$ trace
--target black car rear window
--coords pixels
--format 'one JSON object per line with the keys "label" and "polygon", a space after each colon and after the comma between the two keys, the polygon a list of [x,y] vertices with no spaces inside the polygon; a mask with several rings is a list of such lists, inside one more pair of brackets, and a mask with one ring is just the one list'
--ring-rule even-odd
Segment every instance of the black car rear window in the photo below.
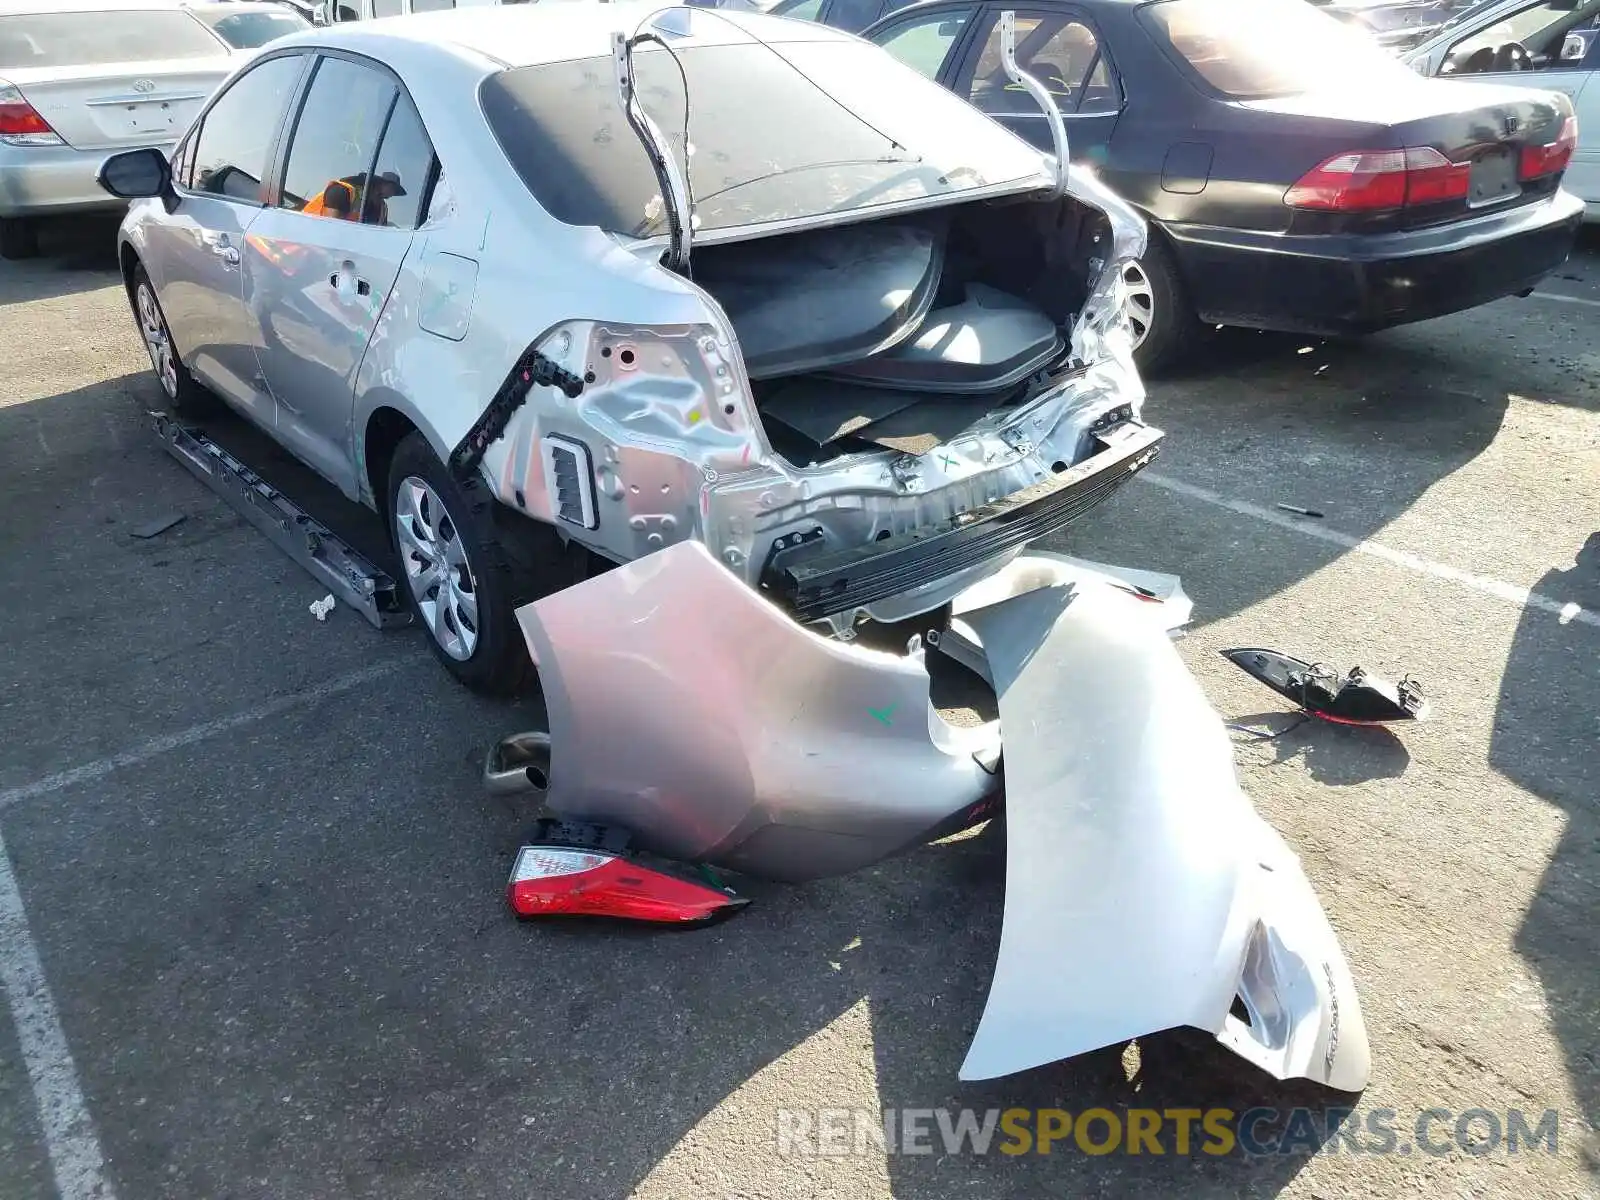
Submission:
{"label": "black car rear window", "polygon": [[291,11],[271,11],[243,12],[203,9],[197,9],[195,14],[232,46],[239,49],[256,49],[272,40],[312,28],[312,24]]}
{"label": "black car rear window", "polygon": [[0,16],[0,70],[85,66],[226,55],[228,48],[183,10],[116,10],[15,14]]}
{"label": "black car rear window", "polygon": [[[692,152],[687,159],[698,230],[726,229],[966,192],[1036,178],[1044,167],[1038,152],[954,96],[869,44],[830,37],[829,41],[700,45],[676,50],[688,84],[688,113],[678,69],[667,53],[647,44],[633,54],[637,94],[683,164],[685,115]],[[480,95],[488,123],[515,170],[542,206],[559,221],[642,237],[663,234],[669,229],[650,160],[622,110],[611,59],[597,57],[503,71],[485,81]]]}
{"label": "black car rear window", "polygon": [[1380,48],[1366,32],[1355,30],[1302,0],[1158,0],[1139,9],[1139,16],[1163,49],[1213,90],[1225,96],[1240,99],[1299,94],[1330,88],[1357,90],[1367,83],[1411,76],[1397,58]]}

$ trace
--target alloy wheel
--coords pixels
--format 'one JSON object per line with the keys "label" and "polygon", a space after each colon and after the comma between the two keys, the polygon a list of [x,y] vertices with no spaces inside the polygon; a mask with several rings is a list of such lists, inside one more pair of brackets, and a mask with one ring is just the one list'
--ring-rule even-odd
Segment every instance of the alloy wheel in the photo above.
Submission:
{"label": "alloy wheel", "polygon": [[177,363],[164,317],[149,282],[139,282],[136,291],[137,315],[141,333],[154,369],[163,388],[169,398],[175,400],[179,390]]}
{"label": "alloy wheel", "polygon": [[394,503],[394,519],[401,561],[418,610],[440,648],[452,659],[464,662],[472,656],[479,638],[478,590],[456,523],[437,493],[425,480],[410,474],[400,483]]}
{"label": "alloy wheel", "polygon": [[1134,350],[1142,345],[1148,336],[1154,320],[1154,299],[1152,286],[1140,263],[1132,262],[1125,265],[1122,273],[1123,289],[1123,312],[1132,329]]}

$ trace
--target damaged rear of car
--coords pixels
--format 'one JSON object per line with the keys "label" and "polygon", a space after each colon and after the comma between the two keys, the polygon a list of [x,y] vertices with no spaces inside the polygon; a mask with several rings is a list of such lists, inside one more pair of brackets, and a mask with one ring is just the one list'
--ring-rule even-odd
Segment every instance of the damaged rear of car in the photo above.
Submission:
{"label": "damaged rear of car", "polygon": [[553,316],[506,382],[505,403],[491,405],[457,447],[457,467],[483,467],[503,503],[541,519],[615,564],[688,538],[702,541],[727,568],[807,622],[849,639],[860,620],[896,621],[928,611],[1097,505],[1155,456],[1162,434],[1141,421],[1143,395],[1120,310],[1118,263],[1141,253],[1143,222],[1087,173],[1058,175],[1055,162],[874,47],[815,25],[677,9],[645,22],[636,40],[617,36],[608,52],[506,70],[483,80],[480,104],[497,142],[538,206],[568,228],[598,231],[591,278],[563,294],[516,300]]}

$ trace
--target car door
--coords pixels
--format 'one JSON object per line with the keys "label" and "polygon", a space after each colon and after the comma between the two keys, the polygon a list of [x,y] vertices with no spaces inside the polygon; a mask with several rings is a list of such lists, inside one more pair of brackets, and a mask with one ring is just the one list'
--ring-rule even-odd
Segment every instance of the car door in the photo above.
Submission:
{"label": "car door", "polygon": [[308,60],[305,55],[290,53],[267,57],[241,73],[212,100],[174,153],[176,205],[162,220],[148,223],[141,257],[160,298],[175,345],[192,374],[267,430],[275,425],[275,406],[262,380],[255,350],[256,324],[244,304],[241,269],[246,233],[263,208],[264,188],[284,120]]}
{"label": "car door", "polygon": [[428,186],[433,153],[413,104],[395,76],[380,63],[329,52],[319,58],[286,139],[282,176],[274,203],[263,210],[250,229],[243,265],[245,299],[257,327],[259,367],[277,404],[279,441],[351,496],[356,482],[350,430],[355,374],[411,243],[416,214]]}
{"label": "car door", "polygon": [[982,8],[974,34],[966,40],[963,61],[948,80],[950,88],[1043,151],[1054,149],[1049,119],[1027,91],[1010,80],[1002,66],[999,16],[1008,8],[1016,13],[1015,42],[1017,63],[1048,88],[1067,123],[1070,157],[1076,161],[1103,162],[1122,104],[1122,95],[1111,57],[1092,21],[1083,11],[1069,6],[1027,7],[991,3]]}

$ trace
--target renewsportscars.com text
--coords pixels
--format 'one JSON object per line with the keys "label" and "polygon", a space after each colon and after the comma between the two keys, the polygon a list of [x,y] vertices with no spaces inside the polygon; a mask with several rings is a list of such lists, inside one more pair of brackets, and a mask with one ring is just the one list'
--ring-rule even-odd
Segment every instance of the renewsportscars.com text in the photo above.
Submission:
{"label": "renewsportscars.com text", "polygon": [[1111,1109],[1099,1107],[1073,1112],[1064,1109],[834,1108],[777,1110],[776,1142],[780,1156],[840,1156],[874,1154],[1019,1155],[1065,1153],[1094,1155],[1253,1156],[1342,1153],[1362,1155],[1484,1155],[1558,1152],[1560,1119],[1556,1110],[1427,1109],[1408,1114],[1385,1108],[1282,1109],[1263,1107],[1239,1111],[1222,1108]]}

